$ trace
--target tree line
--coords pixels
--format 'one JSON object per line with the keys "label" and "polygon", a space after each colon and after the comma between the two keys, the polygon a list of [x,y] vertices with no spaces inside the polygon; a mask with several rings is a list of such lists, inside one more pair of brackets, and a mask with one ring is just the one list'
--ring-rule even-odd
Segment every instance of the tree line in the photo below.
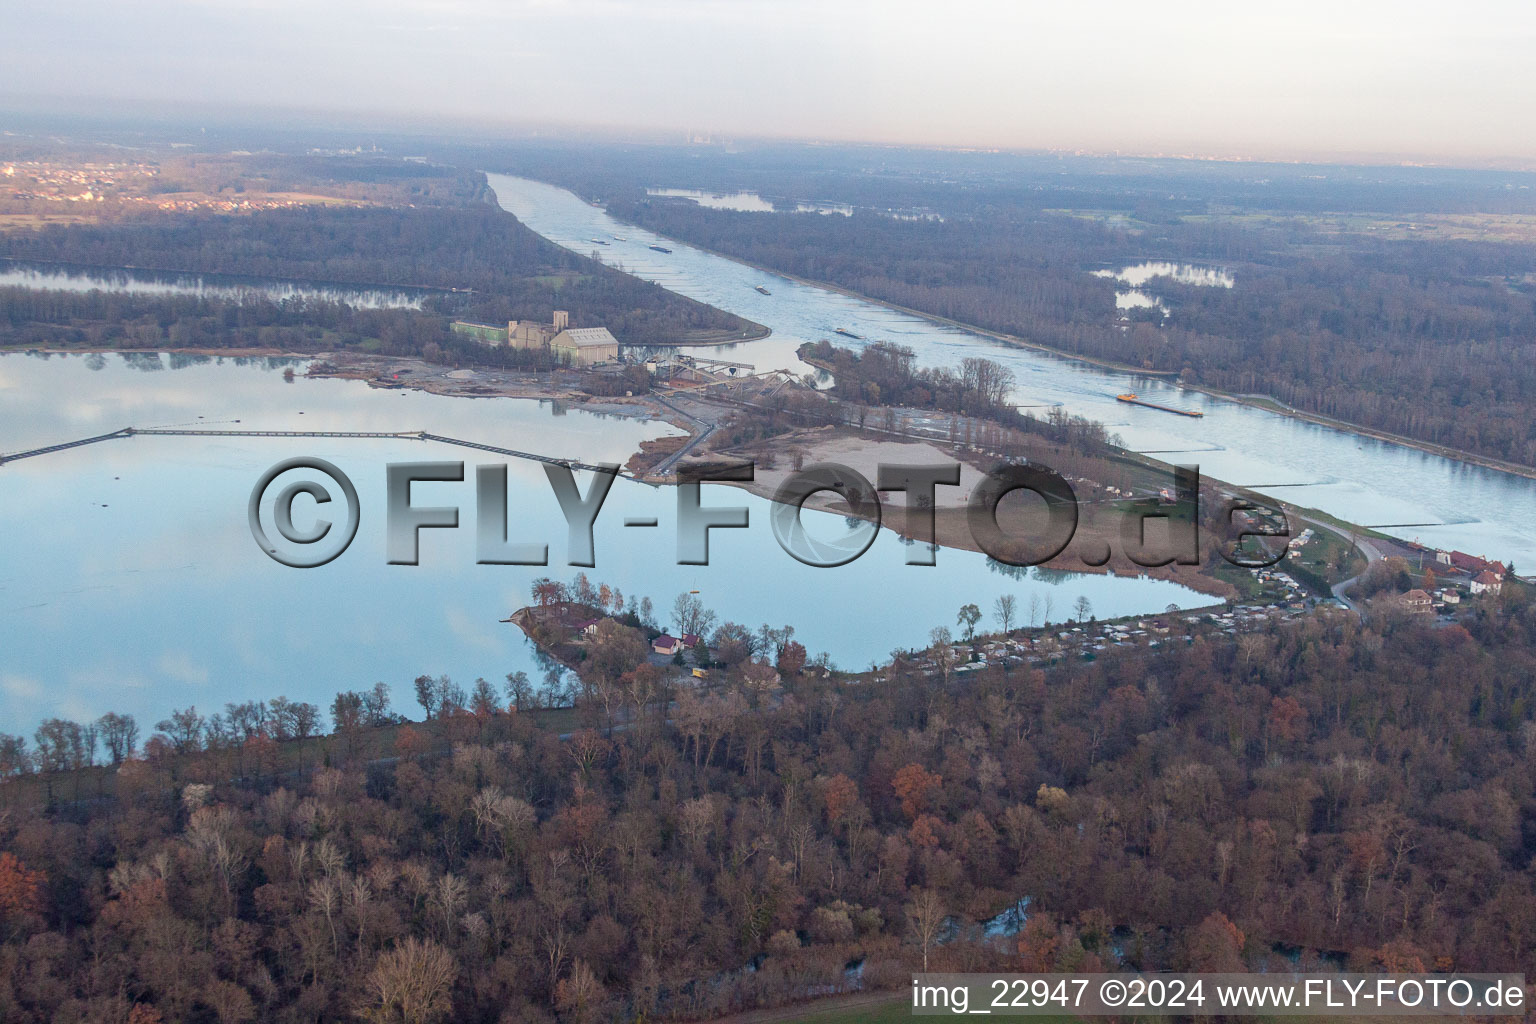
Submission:
{"label": "tree line", "polygon": [[[1301,969],[1530,971],[1535,967],[1536,727],[1532,712],[1536,611],[1523,587],[1508,587],[1459,625],[1436,629],[1409,616],[1322,614],[1235,638],[1201,633],[1054,666],[940,675],[904,653],[877,676],[848,677],[784,665],[771,675],[745,669],[761,652],[702,686],[651,692],[614,727],[600,687],[585,688],[571,717],[543,727],[504,689],[480,708],[426,679],[418,691],[431,720],[401,725],[364,693],[340,702],[335,728],[392,739],[392,757],[339,742],[300,771],[233,772],[233,759],[266,750],[261,736],[217,750],[204,749],[121,764],[114,798],[58,803],[48,813],[0,814],[0,1012],[9,1021],[319,1020],[522,1021],[694,1020],[856,987],[904,987],[912,970]],[[239,704],[219,715],[219,735],[235,735],[263,715]]]}
{"label": "tree line", "polygon": [[[0,233],[0,257],[100,267],[130,267],[340,284],[458,289],[459,293],[427,299],[427,307],[436,317],[400,310],[352,310],[351,319],[423,348],[429,341],[445,348],[446,318],[461,317],[503,324],[516,318],[549,322],[556,307],[571,312],[571,326],[606,326],[627,345],[673,344],[685,332],[704,329],[740,333],[754,326],[737,316],[687,298],[553,245],[489,202],[464,199],[456,204],[415,207],[312,207],[263,211],[243,216],[155,213],[99,224],[50,225],[39,231]],[[0,292],[0,324],[9,325],[5,344],[45,343],[62,328],[81,333],[93,324],[107,343],[152,332],[144,318],[159,320],[161,343],[187,335],[203,340],[228,328],[173,300],[127,302],[123,296],[71,296],[9,288]],[[288,318],[315,334],[336,329],[338,313],[319,303],[292,307]],[[240,312],[247,303],[209,300],[205,308],[224,320],[273,319],[275,312]],[[296,329],[280,337],[305,340]]]}

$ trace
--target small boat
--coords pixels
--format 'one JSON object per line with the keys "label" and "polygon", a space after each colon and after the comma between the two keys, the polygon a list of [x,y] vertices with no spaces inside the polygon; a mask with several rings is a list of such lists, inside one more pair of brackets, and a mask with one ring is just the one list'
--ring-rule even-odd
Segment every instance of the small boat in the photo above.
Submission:
{"label": "small boat", "polygon": [[834,333],[846,337],[858,340],[862,340],[860,335],[854,333],[844,328],[840,327],[835,329]]}
{"label": "small boat", "polygon": [[772,294],[765,286],[758,285],[753,288],[761,294],[766,296]]}
{"label": "small boat", "polygon": [[589,240],[596,244],[607,246],[610,243],[606,241],[595,237]]}
{"label": "small boat", "polygon": [[654,244],[648,246],[649,249],[666,254],[671,254],[673,250],[662,246]]}
{"label": "small boat", "polygon": [[623,242],[627,241],[627,237],[623,236],[613,236],[615,240]]}

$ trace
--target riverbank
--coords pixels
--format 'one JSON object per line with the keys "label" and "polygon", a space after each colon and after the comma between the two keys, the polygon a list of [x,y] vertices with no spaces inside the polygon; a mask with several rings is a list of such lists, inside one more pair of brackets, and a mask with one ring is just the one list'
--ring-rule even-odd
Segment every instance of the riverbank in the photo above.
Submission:
{"label": "riverbank", "polygon": [[1425,452],[1432,455],[1530,479],[1536,479],[1536,468],[1379,430],[1296,408],[1269,396],[1226,392],[1219,389],[1176,381],[1177,386],[1185,390],[1200,392],[1219,399],[1304,421],[1339,431]]}
{"label": "riverbank", "polygon": [[698,330],[688,332],[677,340],[668,344],[656,346],[661,348],[680,347],[709,347],[763,340],[771,336],[773,332],[770,327],[751,321],[747,321],[752,324],[752,330],[738,334],[721,330]]}

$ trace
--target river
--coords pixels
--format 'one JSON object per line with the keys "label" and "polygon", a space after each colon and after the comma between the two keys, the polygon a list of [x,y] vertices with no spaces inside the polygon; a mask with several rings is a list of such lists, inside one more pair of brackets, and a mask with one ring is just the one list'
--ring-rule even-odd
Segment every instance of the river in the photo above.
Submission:
{"label": "river", "polygon": [[[801,342],[826,338],[848,345],[887,339],[913,348],[921,365],[955,366],[966,356],[981,355],[1007,365],[1017,376],[1016,402],[1043,410],[1054,406],[1102,422],[1131,448],[1171,462],[1198,464],[1204,473],[1403,538],[1510,562],[1524,572],[1536,567],[1536,481],[1216,398],[1171,384],[1015,346],[831,290],[799,283],[621,223],[562,188],[531,180],[493,174],[488,177],[503,207],[548,239],[774,329],[770,338],[709,349],[721,357],[767,369],[808,369],[793,356]],[[1114,396],[1131,389],[1152,402],[1203,412],[1203,419],[1178,416],[1117,402]],[[838,327],[861,336],[860,342],[833,334]],[[606,247],[591,245],[593,236],[609,241]],[[648,248],[654,244],[673,250],[668,255]]]}

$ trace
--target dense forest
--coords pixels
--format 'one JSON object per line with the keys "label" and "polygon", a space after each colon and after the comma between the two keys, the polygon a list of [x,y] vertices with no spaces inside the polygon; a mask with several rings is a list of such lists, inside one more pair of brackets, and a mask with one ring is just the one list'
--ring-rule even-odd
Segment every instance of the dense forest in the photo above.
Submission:
{"label": "dense forest", "polygon": [[[1076,354],[1177,374],[1187,383],[1233,392],[1267,394],[1305,411],[1525,465],[1536,465],[1536,295],[1526,277],[1536,258],[1536,246],[1462,241],[1395,241],[1317,233],[1298,221],[1250,228],[1230,221],[1171,219],[1143,227],[1007,204],[948,220],[907,220],[861,209],[848,217],[801,213],[747,213],[705,208],[688,201],[649,199],[632,188],[609,197],[609,213],[656,231],[771,268]],[[1114,282],[1088,273],[1094,268],[1126,265],[1148,257],[1218,263],[1236,276],[1236,288],[1197,287],[1158,277],[1142,288],[1165,301],[1171,316],[1117,320]]]}
{"label": "dense forest", "polygon": [[[465,317],[499,324],[516,318],[548,321],[556,307],[570,311],[572,326],[606,326],[627,345],[671,344],[687,331],[708,330],[739,333],[754,326],[736,316],[676,294],[555,246],[488,201],[481,175],[478,191],[466,185],[452,194],[458,202],[413,207],[323,206],[270,210],[239,216],[206,213],[146,214],[97,224],[51,225],[41,230],[0,233],[0,257],[101,267],[130,266],[171,271],[372,286],[402,286],[461,290],[428,301],[443,327],[436,331],[417,314],[352,315],[353,324],[366,322],[395,339],[429,337],[443,347],[447,317]],[[92,322],[116,338],[111,313],[122,310],[134,318],[153,317],[166,329],[186,311],[174,302],[113,305],[113,296],[93,303],[7,289],[0,297],[0,323],[10,325],[2,344],[41,343],[53,326],[87,330]],[[277,317],[273,312],[246,314],[227,308],[233,303],[210,302],[207,310],[229,321]],[[310,323],[300,315],[283,317],[292,323],[308,322],[318,330],[333,329],[334,314],[323,313]],[[186,328],[203,337],[216,328],[190,321]]]}
{"label": "dense forest", "polygon": [[335,302],[291,299],[276,303],[253,292],[239,301],[193,297],[152,296],[95,291],[86,293],[0,287],[0,346],[32,348],[72,347],[129,351],[202,350],[268,350],[303,353],[356,349],[392,356],[414,356],[438,363],[538,370],[552,369],[558,362],[550,352],[486,346],[452,331],[446,316],[407,309],[368,309]]}
{"label": "dense forest", "polygon": [[[631,614],[614,612],[590,642],[575,719],[542,728],[518,676],[505,689],[416,680],[426,722],[399,725],[386,688],[337,696],[331,738],[317,740],[318,711],[286,702],[239,704],[213,719],[182,709],[133,757],[137,730],[117,717],[88,730],[50,721],[37,732],[40,759],[17,758],[19,739],[0,745],[7,773],[60,767],[105,736],[117,764],[111,796],[56,784],[47,810],[17,803],[40,779],[14,776],[0,787],[0,1018],[10,1022],[687,1020],[854,987],[899,987],[925,961],[935,970],[1241,969],[1266,967],[1536,971],[1536,721],[1536,610],[1523,587],[1509,587],[1459,625],[1439,628],[1382,610],[1366,625],[1341,611],[1230,638],[1178,622],[1167,646],[1109,651],[1095,661],[938,677],[901,658],[877,677],[846,678],[808,666],[790,631],[719,624],[711,641],[720,669],[707,689],[668,689]],[[988,938],[978,925],[1028,897],[1026,924]],[[601,589],[588,610],[623,607]]]}

